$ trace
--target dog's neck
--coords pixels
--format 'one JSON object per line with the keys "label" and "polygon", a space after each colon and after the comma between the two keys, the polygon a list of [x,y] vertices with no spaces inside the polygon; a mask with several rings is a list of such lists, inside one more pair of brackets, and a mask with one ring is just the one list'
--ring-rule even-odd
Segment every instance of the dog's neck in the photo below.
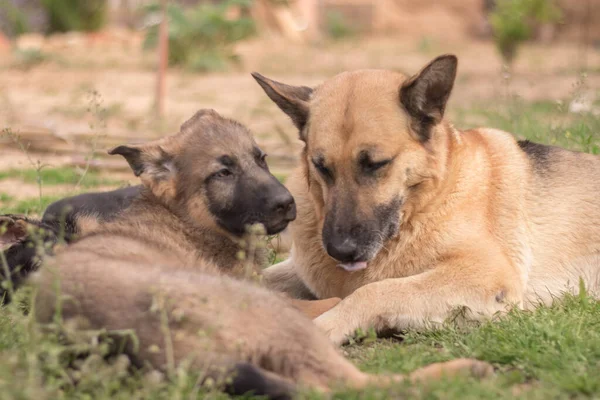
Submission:
{"label": "dog's neck", "polygon": [[449,196],[453,191],[460,176],[463,165],[460,159],[460,153],[463,146],[461,132],[455,129],[452,125],[444,121],[436,127],[430,143],[426,144],[430,153],[430,178],[423,182],[423,187],[418,196],[405,206],[403,224],[410,224],[412,218],[421,215],[425,215],[436,211],[448,200]]}

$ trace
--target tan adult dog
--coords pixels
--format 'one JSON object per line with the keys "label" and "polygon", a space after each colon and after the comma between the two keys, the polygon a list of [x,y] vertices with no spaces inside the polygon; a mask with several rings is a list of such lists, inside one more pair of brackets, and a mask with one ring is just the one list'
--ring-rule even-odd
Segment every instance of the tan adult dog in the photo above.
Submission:
{"label": "tan adult dog", "polygon": [[298,218],[291,226],[294,243],[289,259],[266,270],[265,275],[271,286],[300,297],[344,297],[338,305],[314,320],[335,343],[341,343],[358,328],[425,328],[448,319],[457,308],[470,310],[471,318],[488,317],[505,310],[509,304],[529,309],[540,302],[547,303],[567,289],[577,293],[580,276],[591,293],[598,294],[600,283],[600,157],[517,140],[509,133],[491,129],[458,130],[442,117],[456,77],[457,59],[453,54],[437,57],[413,77],[385,70],[364,70],[341,73],[316,88],[290,86],[253,74],[268,96],[292,119],[305,143],[301,165],[288,183],[298,207]]}

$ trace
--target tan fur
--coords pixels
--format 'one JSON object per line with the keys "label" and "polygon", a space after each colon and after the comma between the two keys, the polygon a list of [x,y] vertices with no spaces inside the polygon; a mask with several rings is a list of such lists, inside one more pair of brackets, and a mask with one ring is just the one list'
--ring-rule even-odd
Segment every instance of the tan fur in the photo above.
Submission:
{"label": "tan fur", "polygon": [[[302,164],[287,182],[298,206],[298,219],[290,225],[294,243],[289,259],[266,270],[264,274],[270,287],[296,294],[310,292],[320,298],[343,297],[338,305],[314,320],[335,343],[341,343],[358,328],[428,328],[444,321],[457,309],[467,307],[471,318],[487,318],[512,306],[530,308],[540,303],[547,304],[566,291],[577,293],[581,277],[590,293],[598,297],[600,291],[600,157],[550,147],[547,154],[527,156],[511,134],[491,129],[458,130],[442,118],[432,126],[431,139],[419,141],[416,131],[419,121],[410,116],[398,99],[409,83],[406,76],[396,72],[367,70],[342,73],[313,90],[309,103],[310,117],[303,131],[306,142]],[[367,215],[371,206],[399,195],[404,197],[398,234],[386,241],[365,270],[349,272],[337,267],[338,262],[329,256],[323,246],[321,234],[330,198],[341,193],[355,193],[360,210]],[[395,157],[394,162],[374,185],[362,186],[346,178],[360,148],[372,144],[383,158]],[[339,178],[335,186],[327,186],[312,164],[311,159],[316,152],[323,153],[326,160],[335,166]],[[441,66],[432,79],[445,79]],[[279,85],[264,78],[262,85]],[[422,76],[417,73],[410,82]]]}
{"label": "tan fur", "polygon": [[[43,322],[50,322],[58,310],[67,323],[82,328],[117,330],[134,329],[139,345],[136,349],[132,340],[125,341],[125,349],[139,362],[148,362],[158,369],[167,370],[183,362],[190,362],[193,367],[221,377],[238,362],[249,362],[263,370],[269,376],[281,381],[326,390],[338,384],[359,388],[371,384],[385,384],[406,379],[402,376],[383,377],[366,375],[349,363],[298,308],[312,317],[333,306],[340,299],[332,299],[311,305],[291,301],[284,296],[222,274],[236,275],[234,256],[224,254],[231,249],[213,224],[199,216],[207,214],[198,195],[184,204],[172,196],[179,191],[177,185],[199,184],[195,182],[182,182],[161,164],[166,149],[175,165],[203,169],[213,158],[197,156],[192,163],[181,163],[173,149],[197,146],[185,124],[180,134],[154,144],[142,145],[142,156],[151,167],[138,168],[139,154],[123,148],[117,151],[130,157],[130,163],[140,174],[147,191],[114,222],[103,224],[74,243],[61,249],[33,278],[39,287],[35,305],[36,318]],[[457,360],[431,366],[408,377],[417,380],[464,372],[483,377],[492,371],[488,364],[472,360]],[[200,145],[217,151],[218,138],[208,139]],[[219,117],[209,113],[209,124],[221,124]],[[198,136],[207,125],[193,128]],[[215,237],[221,240],[221,249],[217,248]]]}

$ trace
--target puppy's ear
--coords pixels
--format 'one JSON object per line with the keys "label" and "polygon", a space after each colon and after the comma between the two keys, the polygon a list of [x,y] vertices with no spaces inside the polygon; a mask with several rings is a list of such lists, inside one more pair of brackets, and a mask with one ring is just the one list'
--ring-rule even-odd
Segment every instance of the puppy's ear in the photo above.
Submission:
{"label": "puppy's ear", "polygon": [[410,78],[401,85],[400,92],[400,101],[411,118],[411,127],[418,140],[424,142],[430,139],[432,128],[442,120],[447,102],[450,96],[456,76],[458,59],[453,55],[443,55],[436,58],[427,65],[417,74]]}
{"label": "puppy's ear", "polygon": [[268,96],[281,110],[289,116],[294,124],[300,130],[300,139],[305,141],[305,127],[309,117],[309,102],[313,89],[305,86],[290,86],[267,78],[256,72],[253,72],[252,75]]}
{"label": "puppy's ear", "polygon": [[142,183],[154,193],[159,198],[166,196],[175,197],[175,184],[177,173],[174,161],[173,146],[168,145],[174,143],[174,137],[171,137],[140,145],[121,145],[109,151],[109,155],[120,155],[124,157],[130,166],[135,175],[141,178]]}
{"label": "puppy's ear", "polygon": [[7,247],[22,240],[26,237],[28,233],[27,228],[27,224],[24,220],[15,219],[9,216],[0,216],[0,249]]}

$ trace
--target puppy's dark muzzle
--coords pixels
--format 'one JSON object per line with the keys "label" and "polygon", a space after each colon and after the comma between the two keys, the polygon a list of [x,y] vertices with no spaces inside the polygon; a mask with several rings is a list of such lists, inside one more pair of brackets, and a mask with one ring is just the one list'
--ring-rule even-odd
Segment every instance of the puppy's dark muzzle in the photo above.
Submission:
{"label": "puppy's dark muzzle", "polygon": [[290,222],[296,219],[296,205],[294,199],[288,191],[269,200],[267,206],[268,207],[271,221],[266,227],[268,234],[276,234],[285,229]]}

